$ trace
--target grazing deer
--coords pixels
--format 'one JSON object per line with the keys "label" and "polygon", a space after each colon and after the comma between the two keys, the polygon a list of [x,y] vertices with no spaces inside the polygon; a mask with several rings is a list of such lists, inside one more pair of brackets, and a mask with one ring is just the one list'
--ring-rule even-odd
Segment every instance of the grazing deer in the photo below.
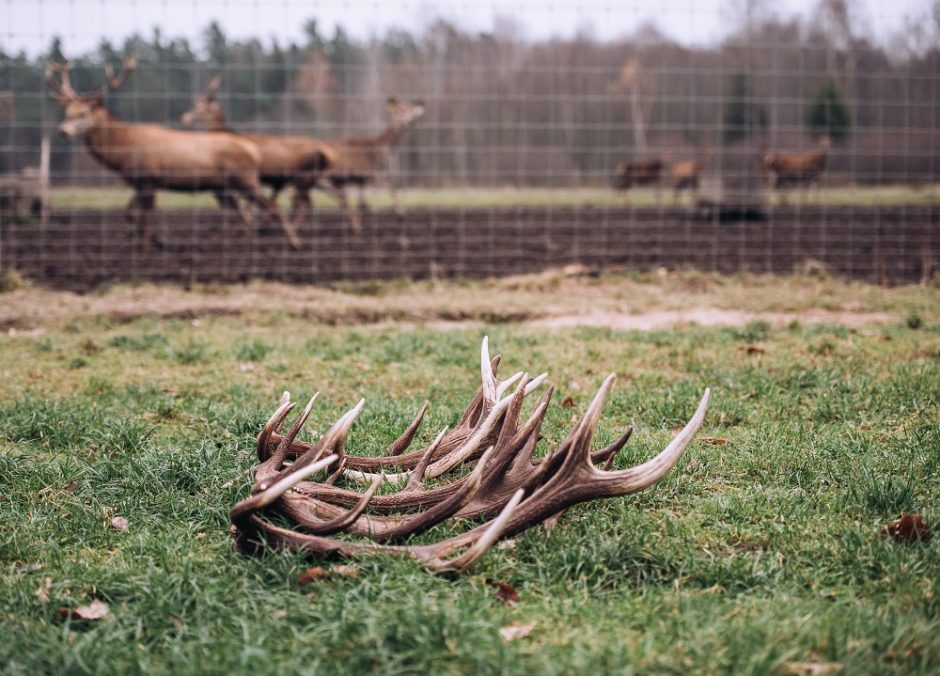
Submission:
{"label": "grazing deer", "polygon": [[801,184],[806,184],[812,187],[817,187],[820,176],[826,167],[827,157],[831,143],[828,136],[822,136],[819,141],[817,151],[802,154],[790,153],[765,154],[761,161],[761,165],[766,175],[770,188],[775,189],[789,185],[797,186]]}
{"label": "grazing deer", "polygon": [[136,59],[124,57],[122,70],[116,77],[109,64],[106,70],[106,85],[89,93],[80,94],[73,89],[69,80],[70,63],[58,64],[50,62],[46,70],[46,79],[51,90],[50,97],[65,109],[65,118],[58,131],[69,139],[82,138],[91,155],[104,166],[118,174],[135,192],[126,209],[129,220],[137,222],[144,239],[159,248],[163,245],[153,234],[151,218],[157,190],[192,191],[213,191],[222,205],[240,210],[235,195],[240,195],[261,208],[271,219],[279,221],[292,246],[299,249],[300,241],[293,227],[270,200],[262,193],[259,177],[259,154],[255,145],[234,135],[180,131],[152,124],[127,124],[113,117],[104,105],[104,95],[120,88],[136,66]]}
{"label": "grazing deer", "polygon": [[701,163],[696,160],[689,160],[685,161],[675,162],[671,164],[671,181],[674,194],[674,203],[678,203],[681,191],[688,190],[693,193],[697,192],[699,185],[699,178],[701,170]]}
{"label": "grazing deer", "polygon": [[[362,231],[359,211],[366,210],[363,192],[367,184],[381,184],[388,188],[391,194],[396,214],[404,216],[395,185],[387,175],[393,150],[409,127],[425,113],[425,107],[422,101],[404,102],[389,97],[386,104],[390,122],[379,135],[335,141],[329,144],[333,154],[331,163],[318,186],[333,195],[345,210],[353,231],[358,234]],[[351,185],[359,185],[359,210],[353,209],[346,197],[345,188]]]}
{"label": "grazing deer", "polygon": [[260,179],[262,183],[272,188],[271,200],[275,200],[282,189],[289,185],[294,187],[295,193],[291,221],[296,224],[300,205],[309,205],[308,191],[317,184],[320,176],[331,163],[333,152],[324,142],[313,138],[293,136],[283,137],[237,132],[227,126],[224,112],[216,96],[222,81],[221,75],[214,75],[205,92],[196,99],[192,107],[181,115],[181,123],[186,126],[202,125],[208,131],[229,133],[249,141],[256,146],[260,154]]}
{"label": "grazing deer", "polygon": [[656,186],[658,195],[661,176],[663,169],[663,161],[659,158],[654,158],[633,162],[621,162],[616,166],[613,184],[614,189],[626,192],[632,187],[652,184]]}

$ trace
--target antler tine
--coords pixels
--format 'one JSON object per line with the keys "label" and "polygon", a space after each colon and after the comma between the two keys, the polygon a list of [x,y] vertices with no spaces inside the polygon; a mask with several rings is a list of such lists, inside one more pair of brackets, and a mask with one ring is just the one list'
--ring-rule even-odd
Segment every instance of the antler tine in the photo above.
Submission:
{"label": "antler tine", "polygon": [[598,493],[599,496],[619,496],[637,492],[646,488],[660,480],[678,461],[691,443],[704,421],[710,398],[710,388],[706,388],[695,412],[685,426],[659,454],[646,462],[627,469],[612,472],[599,470],[591,466],[592,472],[596,478],[595,485],[604,490]]}
{"label": "antler tine", "polygon": [[259,461],[264,462],[267,458],[267,446],[271,435],[279,430],[289,412],[294,408],[295,404],[291,403],[289,392],[285,391],[280,399],[278,407],[262,428],[262,430],[258,437],[256,450]]}
{"label": "antler tine", "polygon": [[481,346],[481,374],[484,399],[494,404],[497,400],[498,382],[492,367],[490,358],[488,342],[488,336],[484,336]]}
{"label": "antler tine", "polygon": [[254,513],[274,503],[297,483],[329,466],[336,458],[331,455],[317,462],[304,467],[285,477],[247,498],[237,503],[230,512],[230,517],[233,523],[238,527],[244,526]]}
{"label": "antler tine", "polygon": [[207,87],[204,95],[208,99],[214,99],[222,83],[222,75],[217,73],[213,77],[210,81]]}
{"label": "antler tine", "polygon": [[[71,62],[57,63],[49,59],[46,66],[45,73],[45,78],[51,90],[52,98],[62,104],[80,97],[71,86],[69,76],[69,72],[72,67]],[[61,82],[55,79],[55,73],[60,73]]]}
{"label": "antler tine", "polygon": [[110,63],[106,65],[105,69],[106,79],[106,91],[115,91],[121,87],[131,73],[137,67],[137,60],[134,56],[126,55],[122,58],[122,71],[115,77],[113,69]]}
{"label": "antler tine", "polygon": [[431,461],[432,456],[439,446],[447,431],[445,426],[439,433],[435,440],[429,447],[413,471],[409,480],[405,487],[404,491],[417,491],[421,489],[423,483],[425,472]]}
{"label": "antler tine", "polygon": [[384,456],[397,456],[404,452],[410,445],[417,431],[421,424],[429,406],[429,401],[426,401],[412,422],[402,435],[386,448]]}

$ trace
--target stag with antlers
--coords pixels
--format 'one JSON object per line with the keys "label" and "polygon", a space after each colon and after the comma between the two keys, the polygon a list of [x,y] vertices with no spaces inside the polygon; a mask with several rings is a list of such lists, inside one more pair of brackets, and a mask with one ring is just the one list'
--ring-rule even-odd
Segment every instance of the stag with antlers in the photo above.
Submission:
{"label": "stag with antlers", "polygon": [[[462,572],[478,561],[495,541],[555,518],[575,503],[634,494],[656,483],[677,463],[702,425],[710,396],[707,388],[693,416],[661,453],[641,464],[621,471],[610,471],[613,460],[632,434],[629,426],[612,445],[592,453],[591,445],[603,405],[615,376],[606,377],[587,409],[562,442],[541,458],[534,455],[552,393],[550,387],[525,420],[522,415],[523,400],[543,383],[545,375],[533,379],[521,372],[501,382],[494,374],[500,357],[490,360],[486,338],[481,349],[482,384],[453,430],[443,430],[427,448],[408,453],[428,404],[395,442],[379,456],[347,454],[344,446],[352,424],[363,407],[363,400],[346,413],[314,444],[297,440],[316,400],[315,395],[286,432],[280,431],[294,405],[287,392],[259,435],[251,496],[237,503],[230,512],[234,536],[243,550],[252,552],[263,541],[320,556],[335,555],[349,557],[378,553],[410,556],[431,571]],[[448,519],[490,519],[460,534],[428,545],[410,545],[403,541]],[[276,511],[295,524],[294,528],[277,525],[262,514]],[[380,495],[376,492],[383,483],[402,486],[398,491]],[[369,485],[363,493],[337,484],[341,482]],[[356,540],[329,537],[340,532],[356,536]],[[322,471],[326,478],[318,482],[310,479]],[[460,467],[470,468],[461,476],[454,475]]]}
{"label": "stag with antlers", "polygon": [[116,76],[109,64],[106,70],[106,85],[90,92],[78,93],[71,86],[69,76],[71,63],[49,63],[45,72],[51,96],[65,111],[65,119],[59,127],[59,132],[70,139],[82,138],[92,156],[104,166],[118,174],[135,192],[127,207],[128,219],[140,227],[144,240],[158,247],[163,246],[151,230],[156,190],[193,191],[212,191],[222,205],[238,210],[248,226],[250,221],[240,208],[235,196],[240,196],[261,208],[270,220],[280,224],[293,247],[299,249],[300,241],[295,230],[272,201],[263,194],[259,179],[259,153],[254,144],[233,135],[185,132],[151,124],[127,124],[111,116],[104,103],[105,96],[121,87],[136,66],[135,58],[125,56],[121,72]]}
{"label": "stag with antlers", "polygon": [[335,153],[327,144],[315,138],[298,136],[275,136],[238,132],[228,127],[223,109],[217,98],[218,91],[222,83],[222,75],[215,75],[203,93],[196,98],[192,107],[182,114],[180,119],[182,124],[189,127],[201,125],[208,131],[229,133],[252,142],[260,152],[260,181],[272,189],[271,199],[275,201],[281,190],[291,185],[295,192],[290,220],[297,225],[303,205],[309,205],[308,191],[317,185],[323,173],[333,162]]}

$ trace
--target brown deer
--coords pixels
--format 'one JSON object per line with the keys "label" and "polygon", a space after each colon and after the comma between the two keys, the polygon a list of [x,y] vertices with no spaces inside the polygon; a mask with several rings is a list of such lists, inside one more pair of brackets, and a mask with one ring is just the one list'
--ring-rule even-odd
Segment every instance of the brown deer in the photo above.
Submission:
{"label": "brown deer", "polygon": [[674,202],[678,203],[681,191],[686,190],[695,193],[698,189],[701,170],[701,162],[694,160],[688,160],[671,163],[671,182],[674,193]]}
{"label": "brown deer", "polygon": [[[362,232],[360,212],[367,208],[363,193],[366,186],[370,184],[384,185],[390,191],[396,213],[400,217],[404,215],[395,185],[387,175],[393,150],[409,127],[425,113],[425,107],[422,101],[404,102],[390,97],[386,104],[390,122],[382,132],[374,136],[347,139],[329,143],[333,153],[331,163],[318,186],[333,195],[345,210],[353,231],[358,234]],[[358,210],[353,209],[346,196],[345,189],[352,185],[360,186]]]}
{"label": "brown deer", "polygon": [[761,165],[767,177],[768,182],[771,189],[804,184],[814,187],[818,187],[819,179],[826,167],[828,153],[831,143],[828,136],[822,136],[819,141],[817,151],[806,153],[789,153],[765,154],[761,160]]}
{"label": "brown deer", "polygon": [[217,99],[217,93],[222,81],[221,75],[214,75],[205,92],[196,99],[192,107],[181,115],[181,123],[186,126],[202,125],[206,130],[234,134],[253,143],[260,153],[260,181],[272,189],[271,199],[275,200],[282,189],[289,185],[294,187],[295,193],[291,221],[296,224],[300,208],[309,204],[308,191],[316,185],[323,172],[332,162],[333,152],[324,142],[310,137],[289,136],[285,137],[236,132],[228,127],[223,109]]}
{"label": "brown deer", "polygon": [[617,190],[626,192],[634,186],[655,185],[658,193],[664,163],[659,157],[632,162],[622,162],[617,165],[613,182],[613,187]]}
{"label": "brown deer", "polygon": [[234,135],[180,131],[152,124],[127,124],[113,117],[104,105],[104,95],[120,88],[136,66],[135,58],[124,57],[122,70],[116,77],[109,65],[106,69],[106,85],[91,92],[80,94],[73,89],[69,80],[70,63],[58,64],[50,62],[46,70],[46,79],[51,90],[50,97],[65,109],[65,118],[58,131],[69,139],[82,138],[91,155],[104,166],[118,174],[135,191],[126,209],[129,220],[136,221],[145,240],[161,249],[162,243],[153,235],[151,219],[157,190],[192,191],[212,191],[221,204],[240,211],[235,195],[240,195],[263,210],[269,218],[279,222],[293,247],[299,249],[300,241],[293,227],[262,191],[259,179],[259,153],[253,144]]}

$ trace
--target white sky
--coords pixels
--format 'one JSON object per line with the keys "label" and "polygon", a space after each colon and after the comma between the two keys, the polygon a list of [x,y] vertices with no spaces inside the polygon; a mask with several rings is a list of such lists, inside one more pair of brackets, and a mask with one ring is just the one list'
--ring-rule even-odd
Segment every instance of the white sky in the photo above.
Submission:
{"label": "white sky", "polygon": [[[586,28],[599,39],[613,39],[627,35],[646,23],[655,23],[666,35],[688,44],[708,43],[721,38],[736,20],[733,8],[743,6],[744,0],[477,0],[117,0],[0,0],[0,47],[9,52],[24,49],[32,56],[45,48],[55,34],[62,38],[67,52],[78,53],[95,48],[103,37],[118,45],[134,31],[148,38],[157,25],[166,37],[187,37],[194,46],[201,47],[201,33],[212,20],[218,21],[228,36],[239,39],[257,37],[266,42],[275,37],[283,44],[291,40],[302,42],[302,24],[311,17],[317,18],[322,34],[330,36],[339,24],[350,34],[360,38],[383,34],[390,26],[418,30],[440,16],[469,31],[492,30],[499,21],[511,16],[526,38],[566,37]],[[858,31],[881,42],[900,30],[907,20],[927,16],[931,0],[855,0],[852,4]],[[776,0],[768,3],[778,16],[810,15],[817,0]]]}

